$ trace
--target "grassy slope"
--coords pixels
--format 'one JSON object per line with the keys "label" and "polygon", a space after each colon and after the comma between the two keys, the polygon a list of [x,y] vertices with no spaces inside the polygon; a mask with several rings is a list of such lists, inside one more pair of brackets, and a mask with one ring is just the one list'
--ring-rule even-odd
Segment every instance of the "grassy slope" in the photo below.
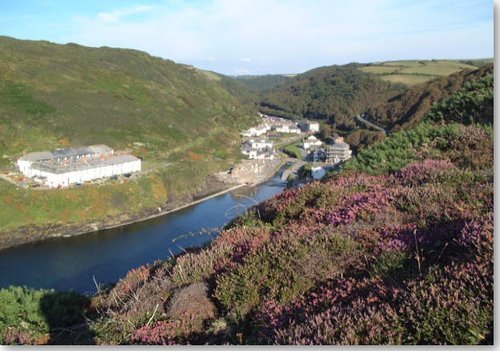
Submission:
{"label": "grassy slope", "polygon": [[409,86],[426,82],[439,77],[447,76],[465,69],[476,69],[475,66],[460,61],[440,60],[424,60],[418,61],[410,60],[408,61],[393,61],[376,64],[371,64],[365,67],[359,68],[364,72],[372,73],[378,75],[381,79],[395,83],[401,83]]}
{"label": "grassy slope", "polygon": [[[0,36],[0,166],[6,167],[25,152],[96,143],[105,143],[117,149],[131,148],[134,154],[144,158],[144,168],[153,171],[138,181],[59,191],[37,191],[19,190],[0,180],[0,198],[4,205],[0,210],[0,229],[13,228],[32,223],[41,224],[87,221],[99,219],[131,210],[135,212],[152,208],[185,191],[194,191],[208,174],[227,166],[239,157],[239,130],[250,124],[256,114],[252,106],[241,102],[216,80],[210,79],[204,73],[193,68],[150,56],[140,51],[105,48],[89,48],[73,44],[59,45],[43,42],[22,41]],[[144,146],[134,147],[134,142],[140,142]],[[192,183],[186,186],[186,179],[191,179]]]}
{"label": "grassy slope", "polygon": [[[492,344],[493,330],[493,78],[488,76],[471,84],[432,108],[425,121],[410,130],[397,132],[385,141],[368,149],[347,164],[345,173],[295,189],[290,189],[256,207],[232,223],[206,248],[192,250],[166,262],[159,262],[133,270],[113,287],[85,301],[77,296],[57,305],[62,311],[47,307],[43,296],[58,300],[66,297],[49,292],[2,290],[0,300],[28,302],[0,304],[0,325],[5,326],[0,336],[12,343],[43,343],[94,342],[108,344],[230,343],[295,344]],[[69,318],[68,322],[51,326],[39,321],[41,315],[53,317],[58,314]],[[86,313],[92,322],[83,324],[75,309]],[[36,311],[37,303],[46,306],[41,313]],[[64,313],[64,306],[75,306]]]}

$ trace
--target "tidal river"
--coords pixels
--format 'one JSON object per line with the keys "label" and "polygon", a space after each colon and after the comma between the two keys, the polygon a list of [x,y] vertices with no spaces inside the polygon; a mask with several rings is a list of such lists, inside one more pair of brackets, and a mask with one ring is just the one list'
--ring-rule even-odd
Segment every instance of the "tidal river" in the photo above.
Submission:
{"label": "tidal river", "polygon": [[0,288],[12,285],[22,285],[35,288],[52,288],[58,290],[73,290],[85,293],[92,293],[96,291],[94,280],[99,283],[116,282],[131,269],[147,263],[151,263],[158,259],[164,259],[189,247],[198,247],[213,239],[213,235],[205,233],[207,229],[220,228],[247,208],[257,203],[265,200],[282,191],[285,185],[277,176],[255,187],[244,187],[181,210],[154,219],[117,228],[66,238],[53,238],[38,242],[0,251]]}

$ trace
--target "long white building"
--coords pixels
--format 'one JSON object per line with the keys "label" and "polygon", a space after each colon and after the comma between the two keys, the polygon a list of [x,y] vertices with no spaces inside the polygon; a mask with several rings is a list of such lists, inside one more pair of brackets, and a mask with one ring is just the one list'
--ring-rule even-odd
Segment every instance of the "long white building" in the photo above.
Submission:
{"label": "long white building", "polygon": [[53,188],[69,186],[73,184],[116,175],[137,172],[141,170],[141,160],[131,155],[114,155],[114,150],[105,145],[94,145],[90,147],[61,149],[45,152],[36,152],[25,155],[17,161],[20,170],[24,175],[48,186]]}

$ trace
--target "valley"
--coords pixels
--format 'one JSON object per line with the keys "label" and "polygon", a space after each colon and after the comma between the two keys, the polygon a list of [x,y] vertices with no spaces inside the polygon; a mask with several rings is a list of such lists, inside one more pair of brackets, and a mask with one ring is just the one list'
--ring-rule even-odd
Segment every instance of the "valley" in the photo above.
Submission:
{"label": "valley", "polygon": [[487,60],[446,60],[357,63],[320,67],[300,74],[232,77],[169,61],[136,50],[88,47],[0,37],[0,170],[6,176],[17,172],[16,160],[31,152],[99,144],[137,156],[142,170],[131,176],[108,177],[71,187],[34,189],[0,179],[0,269],[9,273],[2,275],[0,294],[0,344],[142,344],[491,344],[493,340],[493,64]]}

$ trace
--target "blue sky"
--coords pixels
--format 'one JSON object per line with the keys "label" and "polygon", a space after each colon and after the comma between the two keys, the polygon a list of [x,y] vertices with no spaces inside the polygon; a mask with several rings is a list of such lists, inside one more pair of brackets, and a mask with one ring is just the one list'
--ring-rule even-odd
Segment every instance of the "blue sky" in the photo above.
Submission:
{"label": "blue sky", "polygon": [[0,0],[0,34],[22,39],[47,40],[58,43],[75,42],[84,45],[134,48],[182,63],[231,75],[250,74],[298,73],[320,66],[353,62],[368,62],[407,59],[472,58],[493,57],[493,2],[481,0],[300,0],[200,0],[196,1],[162,0]]}

